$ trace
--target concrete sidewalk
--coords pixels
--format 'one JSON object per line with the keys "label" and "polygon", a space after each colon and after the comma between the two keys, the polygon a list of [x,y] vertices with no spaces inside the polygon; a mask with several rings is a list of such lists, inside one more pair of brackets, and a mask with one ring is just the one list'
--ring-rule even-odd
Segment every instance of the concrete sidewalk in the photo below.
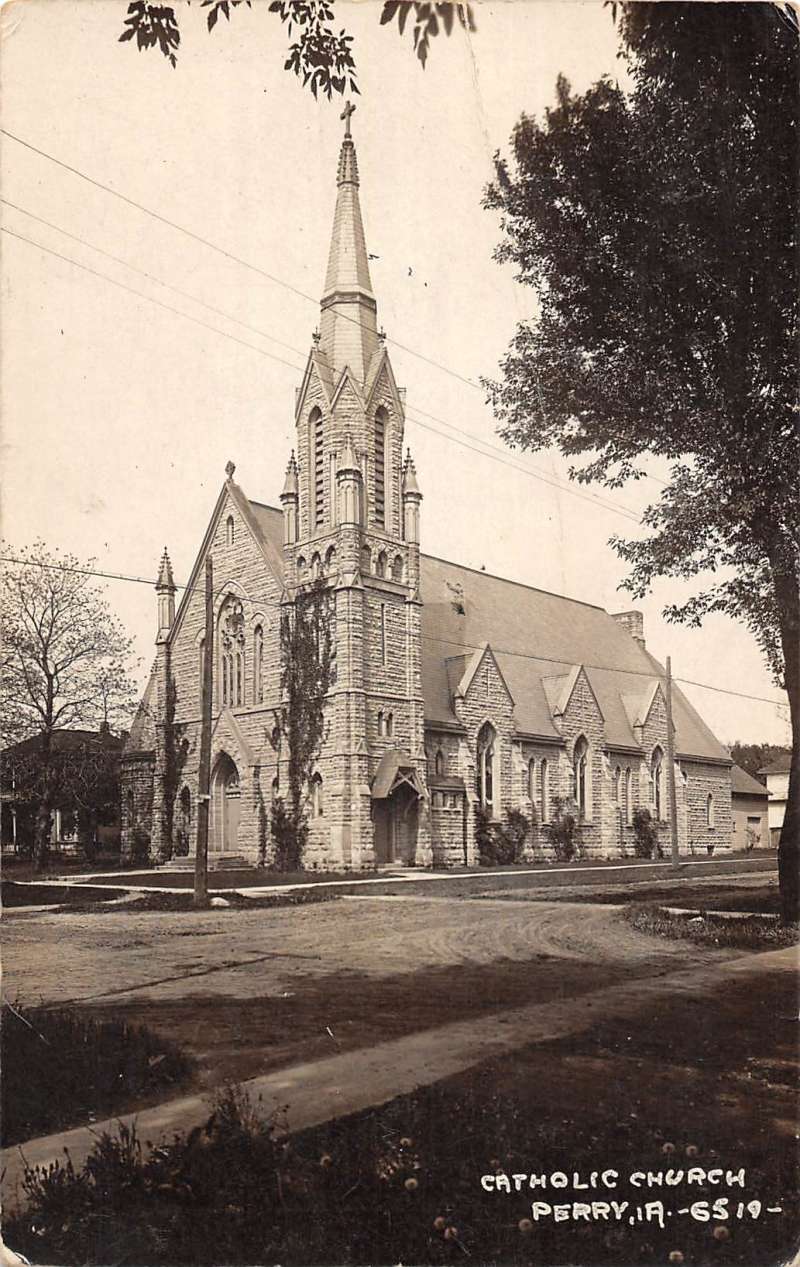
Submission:
{"label": "concrete sidewalk", "polygon": [[[474,1065],[532,1043],[544,1042],[584,1031],[600,1019],[631,1018],[667,995],[699,998],[727,981],[797,973],[798,955],[795,946],[776,951],[744,954],[737,959],[634,981],[563,1000],[504,1011],[419,1032],[369,1048],[287,1068],[249,1080],[242,1085],[266,1115],[276,1110],[284,1111],[288,1132],[295,1132],[384,1102],[462,1071]],[[210,1112],[208,1096],[186,1096],[147,1110],[41,1138],[0,1153],[3,1199],[7,1213],[21,1202],[21,1181],[25,1165],[44,1166],[62,1158],[66,1147],[77,1169],[83,1164],[99,1134],[115,1131],[119,1121],[136,1124],[139,1139],[153,1143],[203,1122]]]}

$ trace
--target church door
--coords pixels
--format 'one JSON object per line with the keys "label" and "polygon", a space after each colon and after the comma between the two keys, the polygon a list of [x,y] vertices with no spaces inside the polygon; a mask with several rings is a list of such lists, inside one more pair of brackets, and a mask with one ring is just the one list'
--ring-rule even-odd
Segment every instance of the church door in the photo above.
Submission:
{"label": "church door", "polygon": [[387,865],[393,861],[392,818],[389,802],[384,800],[374,802],[374,824],[375,860],[377,865]]}
{"label": "church door", "polygon": [[212,780],[212,830],[209,842],[209,851],[217,853],[230,853],[236,851],[241,807],[241,793],[239,775],[236,765],[228,755],[223,753],[217,762]]}

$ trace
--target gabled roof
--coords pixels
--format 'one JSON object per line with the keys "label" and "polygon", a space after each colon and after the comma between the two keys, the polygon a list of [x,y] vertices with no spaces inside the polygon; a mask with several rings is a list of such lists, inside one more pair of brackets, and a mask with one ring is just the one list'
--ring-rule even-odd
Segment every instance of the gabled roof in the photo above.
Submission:
{"label": "gabled roof", "polygon": [[[109,750],[120,750],[126,741],[123,736],[116,736],[109,732],[78,729],[52,731],[50,742],[52,752],[61,755],[88,749]],[[1,754],[5,762],[18,758],[36,755],[41,749],[42,739],[41,734],[35,734],[3,749]]]}
{"label": "gabled roof", "polygon": [[738,765],[734,764],[731,770],[732,790],[733,794],[748,795],[759,795],[766,801],[768,797],[768,792],[766,786],[758,781]]}
{"label": "gabled roof", "polygon": [[791,769],[791,751],[787,750],[784,754],[779,757],[769,764],[759,770],[759,774],[764,774],[764,775],[789,773]]}
{"label": "gabled roof", "polygon": [[253,510],[257,503],[250,503],[240,487],[229,477],[222,486],[199,551],[176,614],[170,635],[171,641],[176,636],[194,592],[200,583],[200,577],[207,551],[213,538],[224,507],[229,498],[235,505],[279,586],[283,589],[282,524],[282,513],[279,509],[273,512],[279,518],[280,528],[277,542],[271,517],[267,526],[266,517],[261,517]]}
{"label": "gabled roof", "polygon": [[[452,676],[447,659],[468,655],[488,641],[515,703],[515,718],[518,732],[560,740],[548,694],[555,686],[548,679],[568,679],[581,664],[602,712],[608,746],[632,750],[638,746],[623,698],[641,701],[648,688],[664,673],[660,665],[609,613],[598,607],[424,555],[421,559],[421,579],[423,651],[422,666],[426,721],[432,724],[456,721],[452,705]],[[673,711],[676,728],[676,754],[730,763],[730,757],[680,690],[675,687]],[[556,686],[556,700],[564,687]]]}

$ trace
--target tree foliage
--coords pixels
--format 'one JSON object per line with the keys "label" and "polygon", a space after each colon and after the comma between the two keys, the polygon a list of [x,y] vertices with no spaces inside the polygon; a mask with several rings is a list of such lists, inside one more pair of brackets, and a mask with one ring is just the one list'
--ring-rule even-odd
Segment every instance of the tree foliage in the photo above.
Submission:
{"label": "tree foliage", "polygon": [[325,734],[325,701],[335,677],[335,649],[333,633],[333,596],[323,581],[315,581],[282,610],[280,623],[282,704],[276,715],[276,725],[273,740],[280,756],[286,752],[287,795],[274,798],[272,809],[272,832],[276,847],[275,865],[277,870],[294,871],[301,869],[308,836],[308,805],[311,781]]}
{"label": "tree foliage", "polygon": [[744,743],[736,740],[730,747],[730,753],[733,761],[754,778],[765,784],[765,779],[759,774],[760,770],[779,759],[788,755],[788,750],[784,747],[768,743]]}
{"label": "tree foliage", "polygon": [[54,759],[52,737],[55,731],[127,725],[135,703],[135,684],[132,677],[131,641],[110,611],[103,592],[87,574],[93,562],[82,563],[71,555],[48,550],[40,541],[29,549],[6,548],[4,553],[20,562],[5,564],[0,580],[4,628],[2,661],[0,665],[0,715],[4,739],[18,740],[38,735],[37,818],[34,851],[39,868],[46,856],[51,815],[59,788],[59,773]]}
{"label": "tree foliage", "polygon": [[[297,36],[290,44],[284,69],[292,71],[316,97],[320,92],[330,100],[334,93],[358,93],[357,70],[353,54],[353,37],[343,28],[337,32],[334,27],[335,0],[270,0],[269,12],[276,15],[284,26],[289,37]],[[402,36],[410,16],[415,54],[423,67],[427,62],[431,40],[442,31],[450,35],[456,22],[470,33],[476,29],[471,5],[464,3],[418,3],[413,0],[386,0],[382,7],[381,24],[390,24],[396,19]],[[177,67],[177,55],[181,42],[181,29],[173,6],[149,4],[146,0],[131,0],[119,42],[135,41],[139,51],[157,47],[172,66]],[[252,0],[202,0],[201,7],[207,11],[206,19],[209,33],[217,27],[221,15],[230,22],[231,11],[243,4],[250,9]]]}
{"label": "tree foliage", "polygon": [[514,263],[519,280],[537,290],[538,314],[519,325],[497,382],[486,384],[505,440],[528,450],[554,445],[573,460],[572,476],[614,487],[644,475],[643,457],[671,458],[671,479],[642,517],[647,536],[612,542],[631,568],[624,586],[640,598],[660,576],[696,581],[691,597],[666,609],[667,618],[698,625],[708,613],[721,612],[745,622],[759,642],[777,682],[788,691],[794,738],[792,781],[781,849],[795,859],[781,874],[789,912],[798,910],[797,855],[800,830],[800,431],[797,408],[798,268],[798,30],[791,13],[771,4],[620,4],[618,20],[629,90],[607,77],[578,96],[559,78],[555,103],[541,122],[523,115],[512,135],[513,161],[499,159],[485,205],[500,212],[503,236],[496,258]]}

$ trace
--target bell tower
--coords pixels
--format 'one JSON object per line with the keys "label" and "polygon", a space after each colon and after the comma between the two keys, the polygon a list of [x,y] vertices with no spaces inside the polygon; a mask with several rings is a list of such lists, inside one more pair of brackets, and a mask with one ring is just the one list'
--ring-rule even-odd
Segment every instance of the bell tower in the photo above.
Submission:
{"label": "bell tower", "polygon": [[[424,783],[424,721],[422,697],[419,574],[419,512],[421,497],[410,457],[404,462],[404,392],[396,386],[383,331],[379,329],[360,203],[359,171],[350,121],[356,107],[348,103],[342,115],[345,125],[338,162],[336,199],[319,322],[295,405],[296,441],[283,492],[285,574],[289,601],[309,583],[322,578],[334,595],[337,678],[330,695],[328,737],[319,762],[326,806],[324,827],[312,822],[312,849],[316,833],[327,833],[328,841],[318,840],[320,856],[353,869],[392,859],[377,857],[375,835],[375,775],[384,755],[399,752],[407,770],[412,762]],[[427,796],[414,811],[414,841],[406,825],[405,862],[428,862],[430,855]]]}

